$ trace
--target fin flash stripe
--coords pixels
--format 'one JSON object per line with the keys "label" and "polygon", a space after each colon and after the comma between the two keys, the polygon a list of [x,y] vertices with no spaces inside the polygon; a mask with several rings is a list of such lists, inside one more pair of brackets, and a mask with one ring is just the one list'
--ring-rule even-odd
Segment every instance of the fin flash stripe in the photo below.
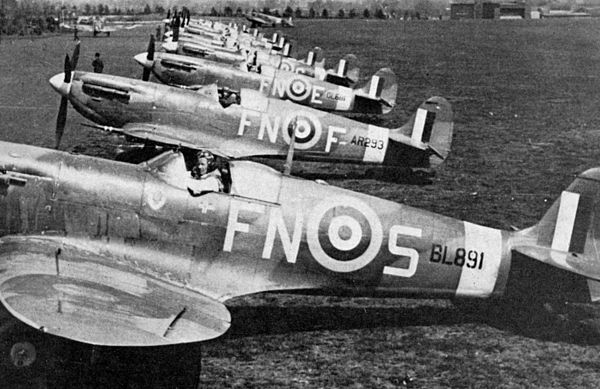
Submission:
{"label": "fin flash stripe", "polygon": [[555,250],[569,252],[583,253],[588,229],[591,216],[591,201],[577,193],[563,191],[561,195],[554,233],[551,246]]}

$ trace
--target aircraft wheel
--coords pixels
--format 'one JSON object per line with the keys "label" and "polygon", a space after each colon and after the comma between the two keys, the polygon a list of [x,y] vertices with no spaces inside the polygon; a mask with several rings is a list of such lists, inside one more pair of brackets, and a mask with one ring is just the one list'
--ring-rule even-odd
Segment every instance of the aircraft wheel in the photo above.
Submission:
{"label": "aircraft wheel", "polygon": [[45,381],[49,359],[48,346],[44,334],[38,333],[35,330],[26,328],[22,324],[17,324],[5,330],[0,336],[0,377],[3,377],[0,381],[15,384],[31,384]]}

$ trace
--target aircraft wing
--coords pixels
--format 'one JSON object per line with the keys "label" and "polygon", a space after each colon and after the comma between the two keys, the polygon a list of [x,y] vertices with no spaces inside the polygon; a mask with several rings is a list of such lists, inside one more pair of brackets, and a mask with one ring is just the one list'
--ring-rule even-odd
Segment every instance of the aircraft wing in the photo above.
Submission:
{"label": "aircraft wing", "polygon": [[101,29],[97,29],[96,32],[100,33],[115,32],[120,29],[122,29],[123,28],[109,27],[102,27]]}
{"label": "aircraft wing", "polygon": [[251,22],[253,26],[256,26],[261,27],[267,24],[271,24],[271,22],[259,17],[255,16],[246,16],[247,20]]}
{"label": "aircraft wing", "polygon": [[109,346],[149,346],[195,342],[216,338],[226,332],[230,325],[230,313],[221,302],[172,282],[154,277],[120,259],[124,255],[123,248],[113,243],[106,244],[100,249],[87,240],[61,237],[37,236],[13,236],[0,239],[0,300],[6,309],[17,319],[43,332],[90,344]]}
{"label": "aircraft wing", "polygon": [[76,25],[75,29],[76,28],[79,32],[92,32],[94,31],[93,26],[87,25]]}
{"label": "aircraft wing", "polygon": [[209,130],[201,132],[196,129],[163,124],[151,123],[136,123],[132,124],[127,124],[121,128],[93,125],[85,125],[90,127],[135,138],[144,141],[149,141],[160,144],[169,145],[197,150],[209,150],[213,153],[222,157],[229,158],[240,158],[256,156],[267,156],[286,155],[287,151],[287,147],[282,146],[260,141],[254,141],[244,137],[228,138],[221,134],[217,134]]}

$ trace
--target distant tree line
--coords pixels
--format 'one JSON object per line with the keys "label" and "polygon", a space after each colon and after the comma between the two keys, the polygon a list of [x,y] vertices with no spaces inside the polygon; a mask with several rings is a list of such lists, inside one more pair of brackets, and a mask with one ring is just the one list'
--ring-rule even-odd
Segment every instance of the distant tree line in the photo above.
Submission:
{"label": "distant tree line", "polygon": [[19,1],[15,0],[0,0],[0,34],[7,35],[29,35],[34,34],[38,35],[47,32],[54,32],[59,30],[59,21],[58,17],[61,7],[51,2],[35,2],[23,0]]}
{"label": "distant tree line", "polygon": [[[422,7],[421,11],[413,9],[405,10],[394,10],[390,11],[383,8],[377,8],[373,10],[369,8],[359,9],[355,8],[347,9],[339,8],[336,12],[327,8],[323,8],[319,10],[311,7],[306,11],[297,6],[294,10],[291,6],[287,6],[281,12],[277,9],[271,9],[264,7],[257,11],[274,16],[287,18],[292,17],[298,19],[328,19],[332,18],[343,19],[352,19],[357,18],[372,19],[384,19],[399,18],[407,20],[412,19],[420,19],[423,12],[423,16],[438,16],[442,14],[444,10],[433,10],[428,7]],[[235,8],[227,6],[221,9],[213,6],[210,11],[202,14],[206,16],[221,17],[242,17],[253,9],[244,9],[240,7]]]}
{"label": "distant tree line", "polygon": [[215,3],[209,8],[207,8],[200,14],[210,16],[239,17],[253,10],[279,17],[288,17],[312,19],[327,19],[331,18],[348,19],[360,18],[371,19],[419,19],[423,17],[438,17],[445,13],[449,5],[449,0],[375,0],[369,3],[357,0],[353,2],[329,0],[317,0],[310,2],[304,7],[297,6],[297,0],[260,0],[249,6],[247,1],[242,0],[238,2],[229,0],[219,4]]}

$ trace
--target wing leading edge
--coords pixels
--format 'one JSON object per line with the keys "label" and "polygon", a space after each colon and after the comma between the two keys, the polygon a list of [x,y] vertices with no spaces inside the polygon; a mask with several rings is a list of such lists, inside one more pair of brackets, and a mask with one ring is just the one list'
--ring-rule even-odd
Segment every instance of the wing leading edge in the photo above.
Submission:
{"label": "wing leading edge", "polygon": [[47,333],[86,343],[107,346],[150,346],[196,342],[217,338],[228,330],[231,320],[229,312],[223,304],[207,296],[152,277],[126,265],[108,252],[99,253],[90,251],[75,242],[57,238],[24,236],[3,238],[0,247],[0,301],[13,316],[31,326]]}

